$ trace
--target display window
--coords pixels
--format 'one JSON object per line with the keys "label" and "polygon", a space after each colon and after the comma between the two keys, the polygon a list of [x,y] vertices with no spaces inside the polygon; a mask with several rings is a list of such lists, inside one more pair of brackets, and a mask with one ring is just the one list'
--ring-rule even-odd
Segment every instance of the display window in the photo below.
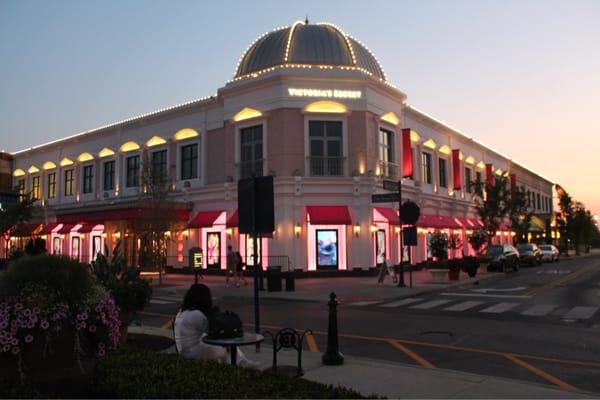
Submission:
{"label": "display window", "polygon": [[220,255],[221,249],[221,236],[220,232],[208,232],[206,238],[207,236],[206,254],[208,267],[219,268],[221,265],[221,259]]}
{"label": "display window", "polygon": [[339,258],[338,231],[329,229],[316,229],[316,244],[317,264],[317,268],[338,268]]}
{"label": "display window", "polygon": [[376,264],[379,265],[384,263],[386,258],[386,237],[385,230],[381,229],[376,231]]}
{"label": "display window", "polygon": [[[254,242],[251,235],[245,235],[246,240],[246,254],[245,252],[246,264],[248,266],[254,266]],[[258,238],[256,242],[257,244],[257,255],[260,265],[260,261],[262,254],[261,238]]]}
{"label": "display window", "polygon": [[53,254],[56,255],[60,255],[61,253],[61,241],[60,237],[54,237],[53,242]]}
{"label": "display window", "polygon": [[101,236],[93,236],[92,239],[92,259],[94,260],[96,259],[98,254],[102,253],[101,240]]}
{"label": "display window", "polygon": [[73,237],[71,243],[71,257],[76,260],[79,260],[80,252],[80,238],[78,237]]}

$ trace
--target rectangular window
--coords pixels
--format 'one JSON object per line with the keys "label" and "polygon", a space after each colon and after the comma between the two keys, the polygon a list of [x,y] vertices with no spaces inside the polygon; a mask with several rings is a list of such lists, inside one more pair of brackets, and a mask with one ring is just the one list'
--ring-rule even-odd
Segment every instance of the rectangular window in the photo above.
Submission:
{"label": "rectangular window", "polygon": [[36,176],[32,178],[32,197],[35,199],[39,199],[41,198],[40,187],[40,177],[38,176]]}
{"label": "rectangular window", "polygon": [[394,163],[393,142],[394,136],[393,132],[383,129],[379,129],[379,158],[381,165],[381,174],[386,177],[396,177],[396,171],[391,163]]}
{"label": "rectangular window", "polygon": [[72,170],[66,170],[64,175],[65,179],[64,178],[65,183],[64,190],[64,195],[67,196],[72,196],[74,192],[74,181],[73,174],[74,170],[70,169]]}
{"label": "rectangular window", "polygon": [[468,193],[472,193],[473,191],[472,179],[471,172],[472,174],[471,168],[467,167],[465,167],[465,191]]}
{"label": "rectangular window", "polygon": [[339,257],[338,246],[338,230],[322,229],[316,229],[316,243],[317,267],[318,269],[323,268],[336,269],[339,265],[338,261]]}
{"label": "rectangular window", "polygon": [[262,125],[258,125],[241,129],[240,134],[240,169],[239,173],[241,179],[253,176],[263,176],[263,129]]}
{"label": "rectangular window", "polygon": [[93,191],[93,165],[83,166],[83,193],[85,194],[94,192]]}
{"label": "rectangular window", "polygon": [[54,199],[56,196],[56,173],[49,173],[48,175],[47,184],[48,182],[47,195],[48,199]]}
{"label": "rectangular window", "polygon": [[114,176],[115,178],[115,161],[107,161],[109,162],[105,162],[103,166],[104,170],[103,183],[103,190],[107,191],[109,190],[113,190],[115,187]]}
{"label": "rectangular window", "polygon": [[432,170],[431,168],[432,158],[431,154],[424,152],[422,154],[422,178],[423,182],[427,184],[431,184],[432,182]]}
{"label": "rectangular window", "polygon": [[316,176],[341,176],[343,173],[343,153],[342,122],[338,121],[309,121],[309,140],[310,162],[310,174]]}
{"label": "rectangular window", "polygon": [[17,191],[20,196],[24,196],[25,194],[25,181],[24,179],[20,179],[17,183]]}
{"label": "rectangular window", "polygon": [[167,180],[167,150],[157,151],[152,153],[152,178],[155,183],[164,182]]}
{"label": "rectangular window", "polygon": [[537,208],[540,209],[541,209],[541,206],[540,195],[541,194],[537,193]]}
{"label": "rectangular window", "polygon": [[126,160],[126,187],[135,187],[139,186],[139,157],[137,154],[136,156],[128,157]]}
{"label": "rectangular window", "polygon": [[181,147],[181,180],[196,179],[198,176],[198,144],[192,144]]}
{"label": "rectangular window", "polygon": [[443,188],[447,188],[447,175],[446,160],[441,158],[439,160],[439,186]]}

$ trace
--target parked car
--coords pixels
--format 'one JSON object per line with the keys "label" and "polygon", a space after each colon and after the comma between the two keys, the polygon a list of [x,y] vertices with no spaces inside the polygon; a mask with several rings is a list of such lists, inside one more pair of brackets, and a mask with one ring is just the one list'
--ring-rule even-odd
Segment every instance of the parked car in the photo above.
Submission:
{"label": "parked car", "polygon": [[532,266],[537,265],[541,265],[542,261],[542,254],[540,248],[535,244],[519,244],[517,247],[519,253],[520,259],[521,264],[527,264]]}
{"label": "parked car", "polygon": [[519,253],[516,248],[510,245],[490,245],[488,248],[484,258],[489,264],[489,270],[498,270],[504,272],[511,268],[514,271],[518,271],[520,264]]}
{"label": "parked car", "polygon": [[542,255],[542,261],[557,262],[559,261],[559,250],[553,245],[540,245],[539,247],[541,251]]}

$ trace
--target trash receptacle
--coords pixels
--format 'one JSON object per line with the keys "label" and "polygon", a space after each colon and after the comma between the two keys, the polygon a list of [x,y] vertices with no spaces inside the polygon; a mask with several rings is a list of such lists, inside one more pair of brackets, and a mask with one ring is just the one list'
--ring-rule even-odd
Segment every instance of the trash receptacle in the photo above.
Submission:
{"label": "trash receptacle", "polygon": [[267,268],[267,291],[282,291],[282,275],[281,266],[272,266]]}
{"label": "trash receptacle", "polygon": [[292,271],[289,271],[284,274],[285,278],[285,290],[288,291],[295,291],[295,273],[292,269]]}

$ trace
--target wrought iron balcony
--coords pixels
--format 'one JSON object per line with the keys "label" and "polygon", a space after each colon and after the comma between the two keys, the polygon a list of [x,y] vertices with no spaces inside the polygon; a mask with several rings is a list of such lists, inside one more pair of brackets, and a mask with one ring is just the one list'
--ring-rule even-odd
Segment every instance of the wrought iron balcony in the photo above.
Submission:
{"label": "wrought iron balcony", "polygon": [[308,157],[309,161],[310,169],[310,176],[343,176],[344,172],[344,166],[345,158],[341,157]]}
{"label": "wrought iron balcony", "polygon": [[263,166],[264,160],[260,159],[256,160],[243,161],[237,164],[238,174],[239,179],[249,178],[253,176],[258,177],[263,176]]}

